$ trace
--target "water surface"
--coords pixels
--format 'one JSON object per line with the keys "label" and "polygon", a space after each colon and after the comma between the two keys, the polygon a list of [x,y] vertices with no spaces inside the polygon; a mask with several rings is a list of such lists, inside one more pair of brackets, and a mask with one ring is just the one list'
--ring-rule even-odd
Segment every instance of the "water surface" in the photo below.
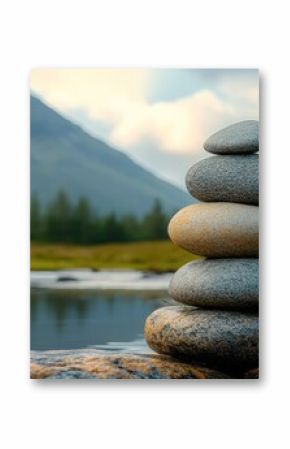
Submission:
{"label": "water surface", "polygon": [[58,350],[92,348],[103,350],[140,352],[149,351],[143,337],[144,322],[147,316],[157,308],[164,305],[163,300],[166,296],[166,291],[125,291],[83,290],[60,290],[38,289],[31,288],[31,350]]}

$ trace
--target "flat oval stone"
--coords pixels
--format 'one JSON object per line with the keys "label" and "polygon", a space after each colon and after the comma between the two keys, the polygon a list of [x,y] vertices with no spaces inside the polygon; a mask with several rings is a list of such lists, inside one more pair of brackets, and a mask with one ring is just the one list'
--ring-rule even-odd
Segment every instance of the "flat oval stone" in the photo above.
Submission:
{"label": "flat oval stone", "polygon": [[254,258],[250,259],[207,259],[199,261],[191,262],[183,266],[174,274],[169,287],[169,293],[171,297],[180,302],[186,304],[199,307],[243,310],[257,309],[259,296],[259,270],[258,259]]}
{"label": "flat oval stone", "polygon": [[246,120],[231,125],[211,135],[206,141],[204,145],[204,149],[209,152],[215,154],[247,154],[259,151],[259,122],[255,120]]}
{"label": "flat oval stone", "polygon": [[217,366],[226,370],[256,368],[258,364],[258,318],[255,314],[230,311],[222,311],[198,309],[187,306],[171,306],[155,310],[147,319],[145,325],[145,337],[148,344],[152,349],[159,353],[187,360],[196,363],[204,363],[208,366]]}
{"label": "flat oval stone", "polygon": [[202,201],[211,202],[219,201],[226,202],[253,204],[257,205],[259,201],[259,156],[256,154],[252,155],[215,156],[205,159],[192,166],[187,173],[186,180],[187,189],[192,196]]}
{"label": "flat oval stone", "polygon": [[226,258],[231,257],[258,257],[259,231],[259,219],[258,214],[259,208],[256,206],[222,202],[220,203],[208,203],[191,205],[182,209],[173,216],[169,224],[168,231],[171,240],[177,245],[197,255],[212,257]]}

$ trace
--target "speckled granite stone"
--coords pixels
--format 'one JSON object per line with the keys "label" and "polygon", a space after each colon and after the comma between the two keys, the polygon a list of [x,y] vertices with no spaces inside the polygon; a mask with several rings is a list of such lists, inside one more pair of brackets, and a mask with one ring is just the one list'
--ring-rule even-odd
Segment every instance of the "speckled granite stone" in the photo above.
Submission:
{"label": "speckled granite stone", "polygon": [[211,202],[218,201],[251,204],[258,204],[259,200],[259,156],[255,154],[253,155],[215,156],[205,159],[192,166],[187,173],[186,180],[187,189],[192,196],[202,201]]}
{"label": "speckled granite stone", "polygon": [[169,293],[172,298],[182,303],[199,307],[214,308],[235,309],[239,310],[246,309],[257,309],[258,305],[259,291],[259,270],[258,259],[252,258],[253,259],[210,259],[192,262],[183,266],[174,274],[169,287]]}
{"label": "speckled granite stone", "polygon": [[254,120],[246,120],[231,125],[211,135],[206,141],[203,148],[210,153],[219,154],[247,154],[259,151],[259,122]]}
{"label": "speckled granite stone", "polygon": [[258,214],[259,208],[255,206],[249,205],[220,202],[222,203],[208,203],[192,205],[186,207],[182,209],[173,216],[169,224],[168,231],[171,240],[177,245],[195,254],[210,257],[219,257],[223,258],[234,257],[258,257],[259,229],[259,219]]}
{"label": "speckled granite stone", "polygon": [[145,337],[148,344],[156,352],[187,360],[196,363],[204,363],[208,366],[218,366],[221,370],[234,369],[249,369],[258,366],[258,318],[256,314],[235,312],[198,309],[187,306],[171,306],[155,310],[147,319],[145,325]]}
{"label": "speckled granite stone", "polygon": [[115,354],[111,355],[86,356],[72,357],[61,357],[52,363],[46,363],[44,362],[31,364],[31,378],[34,379],[101,379],[226,379],[230,377],[227,374],[195,364],[193,365],[175,360],[169,357],[156,355],[134,355]]}

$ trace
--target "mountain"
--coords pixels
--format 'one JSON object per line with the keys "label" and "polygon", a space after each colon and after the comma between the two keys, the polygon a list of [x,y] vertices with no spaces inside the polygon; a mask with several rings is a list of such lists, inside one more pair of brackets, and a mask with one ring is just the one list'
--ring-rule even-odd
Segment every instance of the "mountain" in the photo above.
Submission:
{"label": "mountain", "polygon": [[113,211],[120,215],[127,213],[132,213],[141,216],[149,210],[156,198],[161,201],[166,211],[170,213],[190,203],[194,200],[186,193],[167,182],[160,179],[134,162],[128,156],[86,133],[83,129],[66,119],[35,97],[31,95],[31,193],[37,195],[42,205],[46,205],[56,194],[61,189],[65,190],[74,202],[81,196],[86,196],[100,215]]}

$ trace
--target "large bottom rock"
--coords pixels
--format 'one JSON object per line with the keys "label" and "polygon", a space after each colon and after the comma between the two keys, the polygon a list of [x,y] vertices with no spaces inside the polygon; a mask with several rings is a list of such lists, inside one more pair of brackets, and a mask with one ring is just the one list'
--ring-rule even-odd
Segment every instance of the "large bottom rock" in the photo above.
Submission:
{"label": "large bottom rock", "polygon": [[54,357],[53,361],[43,359],[31,364],[31,378],[34,379],[226,379],[230,377],[223,373],[194,364],[183,363],[165,356],[151,355],[114,354],[112,355],[82,356],[67,357],[69,356]]}
{"label": "large bottom rock", "polygon": [[194,363],[201,363],[227,371],[243,370],[258,367],[258,319],[257,314],[226,311],[196,309],[189,306],[171,306],[155,310],[147,319],[145,325],[145,337],[150,347],[158,353],[170,355],[174,357],[185,359]]}

